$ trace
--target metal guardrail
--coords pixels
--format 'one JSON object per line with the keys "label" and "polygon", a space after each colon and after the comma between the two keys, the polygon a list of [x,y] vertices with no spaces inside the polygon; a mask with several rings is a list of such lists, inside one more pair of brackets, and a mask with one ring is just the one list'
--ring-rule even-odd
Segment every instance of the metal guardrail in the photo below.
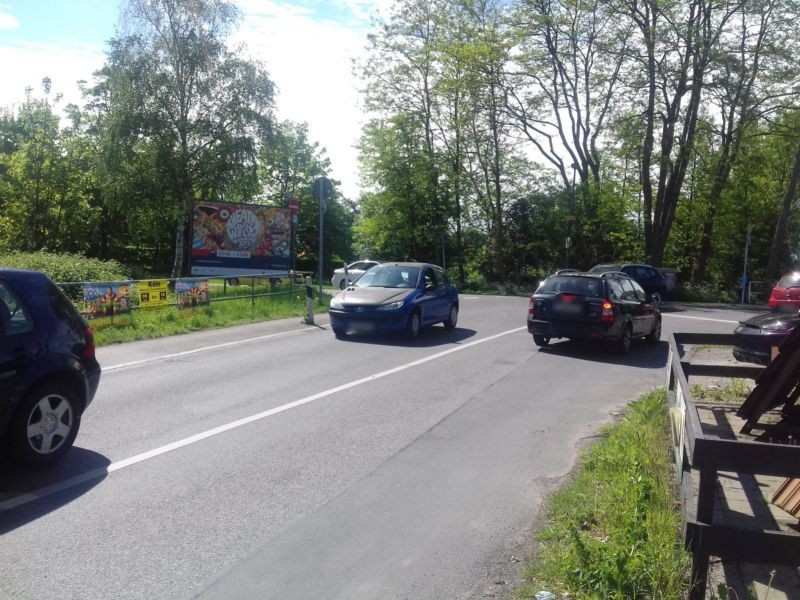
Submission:
{"label": "metal guardrail", "polygon": [[[121,284],[129,284],[133,289],[143,282],[159,280],[168,282],[170,300],[159,308],[180,306],[175,291],[177,282],[186,281],[208,280],[210,290],[208,303],[250,299],[252,304],[259,298],[296,295],[305,283],[305,278],[308,272],[293,271],[288,273],[274,274],[276,273],[218,277],[208,276],[198,276],[179,278],[130,279],[119,281],[108,280],[97,282],[61,282],[57,284],[82,313],[86,314],[83,298],[83,286],[88,284],[117,286]],[[130,293],[130,312],[151,309],[139,306],[136,293]],[[249,292],[242,294],[240,289],[249,283]],[[269,285],[271,291],[265,292],[260,291],[265,285]],[[236,289],[233,294],[228,293],[230,289]],[[218,294],[221,287],[222,295]],[[266,283],[256,284],[260,281]],[[282,285],[287,287],[281,289]]]}
{"label": "metal guardrail", "polygon": [[[692,554],[691,584],[691,600],[702,600],[705,596],[706,584],[710,555],[727,560],[800,566],[800,535],[771,530],[742,529],[714,521],[714,504],[720,471],[788,477],[800,477],[800,447],[754,441],[725,439],[704,432],[698,411],[693,400],[688,381],[689,375],[704,375],[757,378],[764,369],[760,367],[701,365],[682,360],[685,355],[683,344],[732,345],[734,336],[730,334],[677,334],[670,335],[667,374],[668,399],[674,453],[684,515],[684,544]],[[698,484],[695,489],[693,475],[697,475]]]}

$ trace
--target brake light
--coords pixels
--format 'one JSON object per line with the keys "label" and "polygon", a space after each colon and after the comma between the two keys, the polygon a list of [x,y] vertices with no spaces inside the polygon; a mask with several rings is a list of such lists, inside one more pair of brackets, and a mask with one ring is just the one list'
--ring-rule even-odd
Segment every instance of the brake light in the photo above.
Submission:
{"label": "brake light", "polygon": [[533,317],[531,316],[535,316],[535,302],[534,298],[530,298],[530,300],[528,310],[528,316]]}
{"label": "brake light", "polygon": [[95,358],[95,344],[93,335],[93,331],[91,327],[87,327],[85,331],[86,337],[86,345],[84,349],[83,354],[84,358]]}
{"label": "brake light", "polygon": [[601,317],[601,321],[605,323],[610,323],[614,321],[614,309],[613,305],[609,300],[605,300],[602,305]]}

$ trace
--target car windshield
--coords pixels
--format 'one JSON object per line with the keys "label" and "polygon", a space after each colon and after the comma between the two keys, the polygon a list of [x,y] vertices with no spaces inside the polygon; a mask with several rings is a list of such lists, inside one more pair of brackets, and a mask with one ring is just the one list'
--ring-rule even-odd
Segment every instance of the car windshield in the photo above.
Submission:
{"label": "car windshield", "polygon": [[800,287],[800,274],[796,273],[792,273],[794,274],[787,275],[781,278],[776,287],[786,288],[791,287]]}
{"label": "car windshield", "polygon": [[537,290],[536,294],[547,293],[556,294],[564,292],[585,295],[583,296],[597,297],[601,296],[601,280],[593,278],[570,276],[553,276],[546,279]]}
{"label": "car windshield", "polygon": [[590,273],[600,273],[612,271],[618,271],[621,269],[621,265],[612,264],[608,264],[604,265],[597,265],[588,271]]}
{"label": "car windshield", "polygon": [[372,268],[361,276],[355,283],[355,287],[409,288],[416,288],[420,268],[415,266],[380,265]]}

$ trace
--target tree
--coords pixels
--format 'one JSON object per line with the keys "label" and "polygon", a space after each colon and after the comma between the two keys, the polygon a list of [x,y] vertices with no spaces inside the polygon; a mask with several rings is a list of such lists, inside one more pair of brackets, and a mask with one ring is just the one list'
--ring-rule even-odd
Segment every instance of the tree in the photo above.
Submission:
{"label": "tree", "polygon": [[245,201],[257,194],[256,160],[260,143],[270,134],[274,86],[261,66],[240,58],[226,47],[226,39],[238,16],[235,6],[224,0],[128,0],[124,14],[125,33],[111,40],[106,66],[98,74],[100,81],[97,91],[107,90],[115,123],[123,126],[122,132],[152,146],[157,157],[158,171],[168,203],[176,207],[175,250],[172,274],[177,277],[185,268],[185,258],[189,240],[189,218],[195,198],[222,198],[231,196]]}
{"label": "tree", "polygon": [[[799,15],[783,0],[743,2],[735,18],[736,26],[729,35],[721,39],[708,90],[720,119],[714,128],[717,134],[716,157],[712,186],[706,199],[706,209],[702,221],[702,234],[700,250],[695,259],[692,278],[695,282],[705,280],[706,269],[712,250],[713,231],[720,197],[728,183],[731,171],[736,163],[743,136],[749,128],[778,107],[780,100],[792,92],[787,86],[796,79],[797,71],[796,61],[787,49],[796,37],[796,20]],[[795,19],[789,17],[793,11]]]}

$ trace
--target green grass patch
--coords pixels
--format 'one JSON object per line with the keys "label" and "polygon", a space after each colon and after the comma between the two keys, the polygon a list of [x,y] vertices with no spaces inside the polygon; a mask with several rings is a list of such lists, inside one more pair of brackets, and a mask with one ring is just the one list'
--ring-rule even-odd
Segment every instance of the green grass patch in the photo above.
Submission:
{"label": "green grass patch", "polygon": [[525,572],[526,585],[516,591],[517,598],[533,598],[537,591],[545,589],[558,593],[568,593],[573,599],[679,599],[685,591],[690,557],[683,549],[680,537],[681,520],[671,476],[671,451],[666,408],[666,394],[663,389],[647,393],[631,404],[622,421],[603,430],[601,440],[581,454],[581,465],[572,481],[552,497],[547,508],[547,525],[539,534],[540,546],[536,562],[527,566]]}
{"label": "green grass patch", "polygon": [[718,403],[735,404],[739,405],[747,398],[751,391],[751,387],[748,379],[734,378],[724,385],[720,386],[705,386],[697,384],[692,387],[692,396],[695,403]]}
{"label": "green grass patch", "polygon": [[[250,297],[243,297],[231,300],[213,302],[208,306],[179,310],[173,306],[155,309],[133,311],[132,315],[115,317],[114,323],[95,329],[95,340],[98,345],[162,337],[189,332],[288,317],[302,317],[306,315],[306,302],[304,288],[297,287],[292,295],[284,294],[267,297],[256,298],[254,304]],[[327,312],[329,299],[325,298],[323,306],[315,302],[314,313]],[[212,299],[216,295],[212,291]]]}

